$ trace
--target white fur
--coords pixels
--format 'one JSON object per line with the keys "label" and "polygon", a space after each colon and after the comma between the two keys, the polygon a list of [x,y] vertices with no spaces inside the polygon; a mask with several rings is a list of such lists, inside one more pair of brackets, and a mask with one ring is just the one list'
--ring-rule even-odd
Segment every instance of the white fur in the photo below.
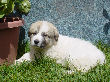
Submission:
{"label": "white fur", "polygon": [[39,32],[39,33],[46,32],[48,32],[49,29],[46,21],[43,21],[43,25],[42,23],[41,28]]}
{"label": "white fur", "polygon": [[[98,49],[92,44],[90,42],[76,38],[69,37],[67,36],[59,35],[58,41],[56,45],[54,45],[49,48],[45,50],[41,49],[41,52],[44,52],[45,55],[50,57],[51,58],[57,59],[56,60],[56,62],[62,64],[64,66],[68,65],[69,68],[70,66],[71,72],[72,70],[73,72],[75,67],[77,70],[82,70],[80,71],[85,72],[94,67],[98,64],[96,63],[103,64],[105,61],[105,55]],[[39,50],[37,50],[39,49],[31,45],[34,45],[33,41],[37,38],[38,39],[39,39],[41,43],[42,42],[42,38],[41,33],[45,31],[48,32],[49,30],[47,23],[49,22],[43,22],[42,27],[40,29],[39,33],[32,38],[34,39],[31,39],[32,43],[31,41],[30,53],[28,53],[24,54],[21,58],[16,61],[21,62],[25,60],[31,61],[35,59],[35,55],[34,55],[35,53],[38,58],[41,56],[37,55],[37,54]],[[38,44],[40,45],[42,43]]]}
{"label": "white fur", "polygon": [[59,40],[56,46],[54,46],[47,51],[46,54],[46,55],[52,57],[50,58],[54,58],[57,59],[57,63],[59,63],[65,66],[66,62],[65,64],[65,61],[69,62],[69,65],[70,69],[74,69],[75,66],[78,69],[76,70],[80,70],[84,72],[97,65],[97,63],[102,64],[104,63],[105,59],[105,55],[93,45],[90,42],[75,38],[71,38],[66,36],[60,35],[59,38]]}

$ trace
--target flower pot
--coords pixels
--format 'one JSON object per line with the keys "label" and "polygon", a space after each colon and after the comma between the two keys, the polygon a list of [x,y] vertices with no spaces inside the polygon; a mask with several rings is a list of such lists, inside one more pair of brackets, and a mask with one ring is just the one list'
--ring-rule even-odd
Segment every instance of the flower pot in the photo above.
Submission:
{"label": "flower pot", "polygon": [[10,64],[12,64],[16,58],[17,54],[17,49],[19,37],[19,32],[20,26],[23,26],[24,24],[24,20],[23,19],[15,18],[5,18],[5,19],[1,21],[0,19],[0,21],[3,23],[0,23],[0,65],[5,63]]}

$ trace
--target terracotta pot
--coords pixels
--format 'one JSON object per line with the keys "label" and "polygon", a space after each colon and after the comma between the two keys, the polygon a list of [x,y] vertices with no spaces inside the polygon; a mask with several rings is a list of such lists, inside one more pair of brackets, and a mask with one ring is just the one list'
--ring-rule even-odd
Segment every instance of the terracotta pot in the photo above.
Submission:
{"label": "terracotta pot", "polygon": [[[0,65],[5,63],[12,64],[16,58],[17,54],[17,49],[19,37],[19,30],[20,28],[19,27],[24,25],[24,20],[20,19],[16,18],[18,19],[14,18],[15,19],[9,18],[5,18],[5,20],[0,23]],[[6,22],[9,20],[11,22]]]}

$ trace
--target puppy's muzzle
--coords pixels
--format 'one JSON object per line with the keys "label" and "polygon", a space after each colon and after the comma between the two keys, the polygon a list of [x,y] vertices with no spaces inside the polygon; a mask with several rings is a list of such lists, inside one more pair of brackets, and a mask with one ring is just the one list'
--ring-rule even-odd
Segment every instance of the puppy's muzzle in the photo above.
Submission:
{"label": "puppy's muzzle", "polygon": [[46,44],[44,40],[39,46],[40,41],[36,39],[35,41],[34,39],[34,44],[38,47],[43,48],[47,45]]}

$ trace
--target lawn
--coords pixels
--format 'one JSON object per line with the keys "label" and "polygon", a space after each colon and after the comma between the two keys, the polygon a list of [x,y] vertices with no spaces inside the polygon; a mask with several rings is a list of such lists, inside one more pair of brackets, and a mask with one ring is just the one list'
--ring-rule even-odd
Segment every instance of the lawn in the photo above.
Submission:
{"label": "lawn", "polygon": [[[106,64],[101,66],[101,65],[96,66],[95,68],[89,71],[87,72],[89,73],[82,73],[77,71],[74,73],[69,75],[64,72],[67,68],[65,68],[60,65],[55,63],[55,60],[53,60],[49,58],[45,57],[41,59],[31,62],[24,62],[20,65],[14,65],[8,66],[4,65],[0,66],[0,82],[20,82],[18,81],[25,82],[74,82],[72,81],[79,82],[110,82],[110,46],[106,45],[108,44],[104,44],[101,42],[96,43],[97,47],[105,53],[107,62],[106,63]],[[18,53],[19,55],[24,53],[28,51],[29,51],[29,46],[28,42],[27,42],[20,45],[19,46]]]}

